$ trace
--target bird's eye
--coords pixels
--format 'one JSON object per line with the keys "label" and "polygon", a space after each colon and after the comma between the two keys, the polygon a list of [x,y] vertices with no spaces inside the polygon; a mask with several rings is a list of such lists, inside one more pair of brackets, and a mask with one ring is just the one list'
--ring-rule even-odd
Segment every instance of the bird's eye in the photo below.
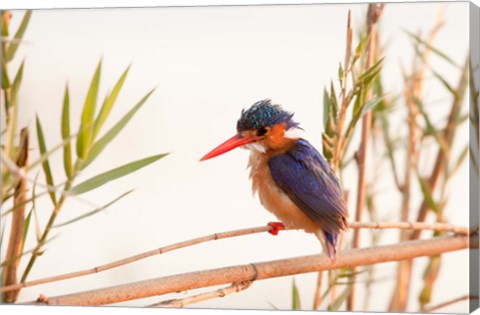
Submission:
{"label": "bird's eye", "polygon": [[256,133],[257,136],[261,136],[265,135],[268,131],[268,128],[264,127],[262,127],[258,129]]}

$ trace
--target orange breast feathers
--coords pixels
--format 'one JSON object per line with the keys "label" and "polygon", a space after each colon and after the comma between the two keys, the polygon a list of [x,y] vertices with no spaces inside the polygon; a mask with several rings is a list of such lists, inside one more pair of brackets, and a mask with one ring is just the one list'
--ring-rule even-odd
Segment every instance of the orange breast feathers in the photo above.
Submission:
{"label": "orange breast feathers", "polygon": [[249,161],[250,173],[250,177],[252,181],[252,189],[254,193],[258,193],[259,198],[262,205],[284,223],[287,228],[302,229],[309,233],[313,233],[319,229],[318,225],[304,214],[304,212],[296,206],[286,194],[280,189],[272,178],[268,164],[269,154],[252,151]]}

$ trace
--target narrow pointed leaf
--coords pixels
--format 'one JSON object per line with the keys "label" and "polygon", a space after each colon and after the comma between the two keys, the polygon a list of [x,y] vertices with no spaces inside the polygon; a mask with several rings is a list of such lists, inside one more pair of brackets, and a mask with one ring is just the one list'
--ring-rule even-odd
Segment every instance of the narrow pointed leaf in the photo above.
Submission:
{"label": "narrow pointed leaf", "polygon": [[77,194],[77,195],[85,193],[101,186],[111,181],[131,173],[148,165],[166,156],[168,154],[160,154],[132,162],[98,175],[72,188],[71,193]]}
{"label": "narrow pointed leaf", "polygon": [[353,123],[353,128],[361,117],[362,109],[365,104],[365,93],[363,88],[360,88],[356,97],[355,100],[353,108],[351,123]]}
{"label": "narrow pointed leaf", "polygon": [[10,87],[11,89],[11,93],[9,105],[9,114],[10,118],[7,122],[7,139],[8,139],[6,152],[10,157],[13,161],[15,159],[16,151],[14,141],[15,143],[16,130],[17,126],[18,108],[18,93],[23,76],[24,62],[22,62],[16,75],[13,82]]}
{"label": "narrow pointed leaf", "polygon": [[349,295],[351,291],[352,287],[352,285],[348,285],[345,289],[340,296],[339,296],[327,307],[328,311],[334,311],[338,310]]}
{"label": "narrow pointed leaf", "polygon": [[40,242],[42,234],[41,230],[38,216],[36,212],[36,202],[37,198],[42,194],[38,195],[37,196],[36,190],[39,173],[37,173],[35,177],[35,178],[32,189],[32,196],[31,200],[32,204],[32,209],[35,221],[36,237],[37,242]]}
{"label": "narrow pointed leaf", "polygon": [[457,91],[448,83],[448,81],[437,72],[433,70],[432,71],[433,75],[437,78],[450,93],[456,98],[458,97]]}
{"label": "narrow pointed leaf", "polygon": [[94,215],[106,209],[124,197],[134,191],[132,190],[129,191],[125,193],[124,193],[118,197],[106,204],[100,207],[82,215],[75,218],[59,224],[52,226],[55,228],[67,225],[78,221]]}
{"label": "narrow pointed leaf", "polygon": [[14,192],[8,192],[13,189],[13,187],[9,187],[9,190],[5,192],[7,193],[2,197],[2,204],[6,202],[6,201],[14,196]]}
{"label": "narrow pointed leaf", "polygon": [[328,92],[326,88],[324,88],[323,99],[323,123],[324,131],[325,129],[326,131],[328,118],[330,114],[330,98],[328,94]]}
{"label": "narrow pointed leaf", "polygon": [[64,139],[63,154],[64,168],[67,178],[71,178],[73,174],[72,161],[72,156],[70,138],[70,106],[69,93],[68,86],[66,86],[65,91],[62,110],[61,131],[63,141]]}
{"label": "narrow pointed leaf", "polygon": [[292,310],[301,310],[301,302],[298,287],[297,288],[294,278],[292,281]]}
{"label": "narrow pointed leaf", "polygon": [[25,14],[20,25],[11,42],[6,52],[5,58],[7,61],[11,61],[13,59],[16,52],[20,44],[26,30],[32,14],[32,10],[28,10]]}
{"label": "narrow pointed leaf", "polygon": [[469,145],[466,145],[455,162],[455,163],[452,168],[453,169],[449,172],[449,176],[451,176],[457,172],[460,168],[460,167],[465,160],[468,154],[469,150]]}
{"label": "narrow pointed leaf", "polygon": [[10,86],[11,85],[7,70],[4,60],[1,60],[1,73],[2,71],[1,88],[4,89],[8,89]]}
{"label": "narrow pointed leaf", "polygon": [[340,83],[341,84],[342,84],[344,75],[344,71],[341,63],[339,63],[338,76]]}
{"label": "narrow pointed leaf", "polygon": [[2,21],[1,30],[1,36],[7,38],[9,35],[9,24],[10,18],[11,17],[7,16],[12,14],[10,12],[6,10],[3,10],[0,12],[1,16],[1,23]]}
{"label": "narrow pointed leaf", "polygon": [[355,54],[352,61],[352,65],[359,59],[362,53],[364,53],[365,50],[367,46],[370,36],[371,35],[367,35],[362,38],[357,45],[355,50]]}
{"label": "narrow pointed leaf", "polygon": [[357,85],[361,85],[365,86],[372,81],[373,78],[375,78],[377,74],[381,71],[384,58],[382,58],[379,60],[373,65],[358,77],[357,81]]}
{"label": "narrow pointed leaf", "polygon": [[93,128],[95,111],[97,100],[98,93],[101,74],[101,69],[102,61],[100,61],[93,76],[87,96],[85,102],[81,118],[80,130],[77,139],[77,156],[82,159],[84,159],[87,157],[91,144],[93,136]]}
{"label": "narrow pointed leaf", "polygon": [[424,40],[422,39],[418,36],[408,31],[405,32],[416,41],[432,51],[433,52],[438,56],[440,57],[449,63],[456,67],[460,67],[455,61],[446,55],[446,54],[432,46]]}
{"label": "narrow pointed leaf", "polygon": [[124,72],[114,87],[111,93],[107,96],[97,117],[94,124],[93,133],[93,139],[95,139],[99,132],[105,121],[108,117],[111,111],[120,92],[130,69],[130,65]]}
{"label": "narrow pointed leaf", "polygon": [[71,139],[75,137],[75,135],[72,136],[64,140],[60,143],[56,145],[43,154],[37,159],[31,163],[30,162],[29,168],[33,169],[35,167],[40,164],[41,164],[46,160],[47,160],[50,155],[64,147]]}
{"label": "narrow pointed leaf", "polygon": [[23,76],[24,67],[25,61],[22,61],[22,62],[16,75],[11,87],[11,101],[15,104],[17,103],[18,91],[19,93],[20,86]]}
{"label": "narrow pointed leaf", "polygon": [[444,137],[441,132],[437,131],[434,125],[431,121],[428,115],[425,111],[422,103],[418,98],[414,98],[414,103],[418,107],[419,111],[424,119],[426,125],[426,129],[424,133],[424,135],[430,135],[434,137],[438,144],[440,148],[448,158],[449,154],[450,156],[450,148]]}
{"label": "narrow pointed leaf", "polygon": [[439,205],[435,201],[433,197],[431,189],[426,179],[417,174],[418,179],[420,184],[421,191],[424,197],[424,200],[428,207],[434,211],[437,212],[439,211]]}
{"label": "narrow pointed leaf", "polygon": [[382,96],[378,96],[369,101],[363,106],[362,111],[362,115],[363,115],[369,111],[369,110],[373,109],[379,104],[380,104],[384,97]]}
{"label": "narrow pointed leaf", "polygon": [[336,96],[335,88],[334,87],[333,82],[331,82],[330,95],[331,113],[331,115],[336,123],[338,115],[338,110],[339,108]]}
{"label": "narrow pointed leaf", "polygon": [[24,246],[26,241],[27,235],[28,237],[28,232],[31,219],[33,208],[32,208],[25,219],[24,222],[23,239],[21,252],[25,251],[24,250]]}
{"label": "narrow pointed leaf", "polygon": [[430,303],[432,297],[433,287],[437,279],[441,264],[441,256],[438,255],[430,257],[429,262],[424,273],[423,278],[424,282],[424,286],[419,296],[419,300],[422,310],[424,306]]}
{"label": "narrow pointed leaf", "polygon": [[142,98],[136,105],[115,124],[104,136],[94,143],[91,149],[87,158],[81,165],[81,169],[83,169],[89,165],[121,131],[135,114],[142,106],[146,102],[149,97],[154,91],[154,88]]}
{"label": "narrow pointed leaf", "polygon": [[394,178],[397,179],[398,173],[397,168],[396,161],[394,157],[394,153],[395,149],[394,142],[391,138],[389,132],[389,121],[385,114],[382,114],[378,116],[380,116],[381,124],[381,128],[386,149],[387,156],[390,162],[390,163],[392,170],[393,175],[394,173]]}
{"label": "narrow pointed leaf", "polygon": [[[37,138],[40,152],[42,155],[46,153],[47,149],[45,141],[42,127],[38,116],[37,114],[36,120]],[[43,161],[42,166],[45,175],[46,181],[49,186],[52,187],[54,186],[53,176],[52,175],[48,158],[47,158]],[[53,191],[49,191],[48,193],[54,205],[56,205],[56,197]]]}

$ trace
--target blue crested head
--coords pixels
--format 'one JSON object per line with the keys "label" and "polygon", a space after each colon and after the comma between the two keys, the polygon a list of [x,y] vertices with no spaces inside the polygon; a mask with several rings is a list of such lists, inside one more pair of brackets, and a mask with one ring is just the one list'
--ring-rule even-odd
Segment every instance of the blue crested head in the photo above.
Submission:
{"label": "blue crested head", "polygon": [[293,120],[293,114],[282,109],[281,105],[273,104],[268,99],[257,102],[247,109],[242,110],[240,119],[237,122],[237,134],[214,149],[204,156],[201,160],[202,161],[212,158],[239,147],[244,147],[255,150],[259,152],[265,152],[269,150],[278,150],[289,147],[300,138],[295,135],[289,129],[299,128],[298,123]]}
{"label": "blue crested head", "polygon": [[256,102],[256,103],[246,110],[242,110],[241,116],[237,123],[237,131],[241,132],[249,130],[256,130],[282,123],[286,123],[286,128],[287,130],[291,128],[298,127],[299,124],[292,119],[294,114],[283,110],[281,106],[277,104],[272,104],[271,100],[267,99]]}

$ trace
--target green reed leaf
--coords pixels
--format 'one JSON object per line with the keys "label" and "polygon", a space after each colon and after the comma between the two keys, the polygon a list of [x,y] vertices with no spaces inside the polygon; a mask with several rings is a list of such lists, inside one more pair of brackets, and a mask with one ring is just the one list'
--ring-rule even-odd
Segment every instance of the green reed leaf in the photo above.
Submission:
{"label": "green reed leaf", "polygon": [[124,193],[108,203],[100,207],[95,209],[75,218],[59,224],[52,226],[55,228],[65,226],[97,214],[106,209],[118,201],[132,192],[134,191],[132,190],[131,190]]}
{"label": "green reed leaf", "polygon": [[128,112],[101,138],[93,144],[93,145],[86,160],[80,165],[82,170],[95,160],[95,159],[105,148],[120,132],[127,124],[130,120],[135,114],[143,105],[154,91],[156,89],[153,89],[148,93]]}
{"label": "green reed leaf", "polygon": [[67,178],[71,178],[73,176],[72,155],[71,145],[70,138],[70,102],[68,86],[66,86],[65,91],[62,110],[61,126],[61,130],[62,138],[64,142],[63,151],[63,156],[64,168]]}
{"label": "green reed leaf", "polygon": [[106,98],[95,121],[93,129],[93,139],[95,139],[99,132],[105,121],[108,117],[111,111],[120,92],[130,69],[130,65],[124,72],[117,82],[112,91]]}
{"label": "green reed leaf", "polygon": [[432,192],[430,187],[429,184],[426,179],[422,177],[417,172],[417,176],[424,199],[425,202],[428,206],[431,209],[435,212],[438,212],[440,208],[437,202],[434,200]]}
{"label": "green reed leaf", "polygon": [[425,47],[429,49],[438,56],[454,66],[460,68],[460,65],[459,65],[452,59],[446,54],[436,48],[432,46],[424,40],[419,37],[419,36],[412,33],[406,30],[404,31],[413,39],[420,44],[425,46]]}
{"label": "green reed leaf", "polygon": [[348,285],[340,295],[332,302],[328,305],[327,310],[330,311],[334,311],[338,310],[349,295],[352,289],[352,285]]}
{"label": "green reed leaf", "polygon": [[301,302],[298,288],[295,282],[295,280],[293,277],[292,282],[292,310],[301,310]]}
{"label": "green reed leaf", "polygon": [[71,193],[79,195],[85,193],[101,186],[109,182],[124,176],[142,168],[166,156],[168,154],[160,154],[156,155],[129,163],[117,168],[108,171],[98,175],[85,181],[79,184],[72,188]]}
{"label": "green reed leaf", "polygon": [[[39,148],[41,155],[42,155],[46,154],[47,150],[47,148],[45,140],[42,126],[39,118],[37,114],[36,118],[36,122],[37,136]],[[42,167],[44,172],[47,184],[51,187],[55,186],[54,185],[54,182],[48,158],[44,158],[46,159],[42,162]],[[54,205],[57,205],[55,193],[53,191],[49,191],[48,193]]]}
{"label": "green reed leaf", "polygon": [[93,128],[95,111],[97,100],[98,93],[101,74],[101,69],[102,61],[100,61],[93,76],[85,102],[82,114],[80,128],[77,139],[77,156],[82,159],[86,159],[93,139]]}
{"label": "green reed leaf", "polygon": [[32,10],[28,10],[25,14],[19,27],[12,40],[9,45],[5,55],[6,62],[11,61],[14,57],[16,52],[21,42],[23,37],[26,30],[32,14]]}

